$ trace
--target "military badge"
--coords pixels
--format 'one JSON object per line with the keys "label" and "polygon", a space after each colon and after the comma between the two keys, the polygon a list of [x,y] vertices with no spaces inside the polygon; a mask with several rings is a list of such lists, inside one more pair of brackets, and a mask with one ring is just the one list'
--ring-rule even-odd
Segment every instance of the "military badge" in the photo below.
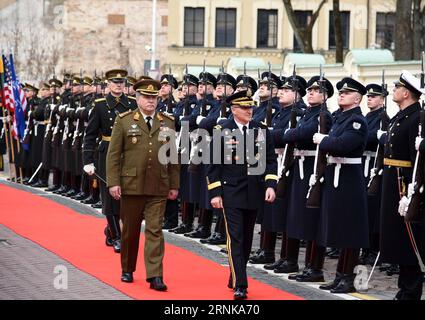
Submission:
{"label": "military badge", "polygon": [[133,144],[136,144],[138,140],[137,137],[132,137],[132,140],[131,140]]}
{"label": "military badge", "polygon": [[137,114],[136,112],[133,118],[135,121],[139,121],[140,117],[140,115],[137,111]]}
{"label": "military badge", "polygon": [[361,128],[361,124],[357,122],[353,122],[353,128],[357,130],[359,130]]}

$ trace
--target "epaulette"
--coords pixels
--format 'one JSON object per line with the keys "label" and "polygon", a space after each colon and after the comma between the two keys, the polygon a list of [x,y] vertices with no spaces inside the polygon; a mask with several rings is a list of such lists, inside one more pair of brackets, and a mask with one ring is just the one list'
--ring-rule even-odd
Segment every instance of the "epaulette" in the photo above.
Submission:
{"label": "epaulette", "polygon": [[121,113],[118,115],[121,119],[122,118],[132,113],[133,111],[132,110],[128,110],[128,111]]}
{"label": "epaulette", "polygon": [[213,128],[216,129],[221,130],[222,128],[222,126],[221,125],[217,125]]}
{"label": "epaulette", "polygon": [[126,96],[130,99],[138,101],[137,100],[135,97],[131,96]]}
{"label": "epaulette", "polygon": [[96,99],[95,102],[96,103],[104,101],[106,101],[106,98],[99,98],[101,99]]}
{"label": "epaulette", "polygon": [[174,116],[167,114],[163,112],[160,112],[161,116],[162,116],[168,119],[173,121],[175,120]]}

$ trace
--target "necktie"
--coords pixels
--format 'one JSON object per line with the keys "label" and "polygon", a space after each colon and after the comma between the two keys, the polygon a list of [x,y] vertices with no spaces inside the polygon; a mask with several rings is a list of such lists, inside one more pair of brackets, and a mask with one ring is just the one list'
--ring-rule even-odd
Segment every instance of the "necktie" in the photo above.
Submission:
{"label": "necktie", "polygon": [[148,116],[147,118],[146,116],[146,123],[149,130],[150,131],[152,127],[151,126],[150,120],[152,120],[152,117]]}
{"label": "necktie", "polygon": [[242,128],[243,134],[244,152],[244,161],[246,161],[246,155],[247,151],[246,153],[247,145],[247,126],[243,126]]}

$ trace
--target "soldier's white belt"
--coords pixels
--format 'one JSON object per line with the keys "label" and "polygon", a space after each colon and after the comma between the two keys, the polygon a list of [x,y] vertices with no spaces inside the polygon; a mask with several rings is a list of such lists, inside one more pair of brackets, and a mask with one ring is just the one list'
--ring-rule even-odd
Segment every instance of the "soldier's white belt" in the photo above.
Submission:
{"label": "soldier's white belt", "polygon": [[339,179],[340,171],[342,164],[350,164],[348,165],[361,164],[362,162],[362,158],[352,158],[338,157],[328,156],[327,160],[328,164],[336,164],[334,174],[334,187],[337,188],[339,184]]}
{"label": "soldier's white belt", "polygon": [[45,125],[45,122],[43,121],[34,121],[34,124],[37,125]]}
{"label": "soldier's white belt", "polygon": [[368,177],[369,173],[370,162],[372,158],[375,158],[376,154],[376,152],[372,151],[364,151],[363,156],[366,157],[365,161],[364,172],[364,176],[365,178]]}
{"label": "soldier's white belt", "polygon": [[314,150],[302,150],[294,149],[294,156],[299,157],[298,161],[299,165],[299,171],[300,179],[303,180],[304,178],[304,172],[303,163],[305,159],[305,157],[315,157],[316,155],[316,151]]}

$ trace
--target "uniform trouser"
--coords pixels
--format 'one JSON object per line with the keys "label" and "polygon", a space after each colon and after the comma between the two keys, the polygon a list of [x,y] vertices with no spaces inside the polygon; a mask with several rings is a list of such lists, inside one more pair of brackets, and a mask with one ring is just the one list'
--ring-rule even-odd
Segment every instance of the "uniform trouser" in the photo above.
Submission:
{"label": "uniform trouser", "polygon": [[232,208],[224,208],[224,215],[227,238],[227,249],[229,253],[229,262],[233,283],[233,287],[247,288],[248,286],[246,269],[246,265],[248,261],[252,245],[254,228],[257,214],[257,210],[251,210]]}
{"label": "uniform trouser", "polygon": [[178,223],[178,201],[177,199],[175,200],[168,200],[166,201],[165,218],[165,222],[166,222],[177,225]]}
{"label": "uniform trouser", "polygon": [[408,266],[400,265],[400,271],[398,281],[398,288],[400,289],[396,296],[397,300],[421,300],[422,293],[423,287],[423,275],[420,269],[419,265],[413,266]]}
{"label": "uniform trouser", "polygon": [[150,196],[128,195],[123,195],[121,201],[121,217],[123,224],[121,243],[121,264],[123,272],[134,272],[136,268],[141,226],[143,219],[145,219],[145,234],[144,257],[146,272],[146,278],[149,279],[155,277],[162,277],[163,273],[164,239],[162,229],[163,214],[166,206],[166,196]]}

